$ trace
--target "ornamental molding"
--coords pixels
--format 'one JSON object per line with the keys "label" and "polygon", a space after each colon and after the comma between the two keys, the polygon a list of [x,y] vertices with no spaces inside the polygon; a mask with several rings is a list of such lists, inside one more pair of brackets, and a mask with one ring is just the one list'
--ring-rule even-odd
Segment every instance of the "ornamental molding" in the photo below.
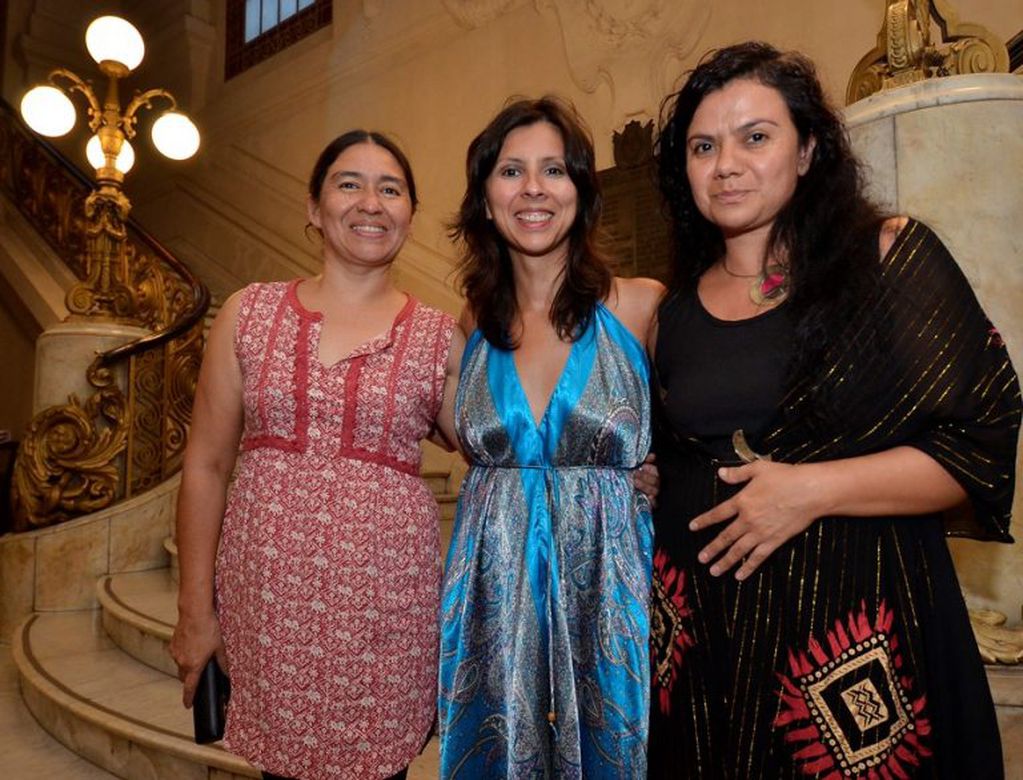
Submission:
{"label": "ornamental molding", "polygon": [[511,10],[515,6],[520,4],[521,0],[442,0],[444,7],[460,26],[470,29],[482,27]]}
{"label": "ornamental molding", "polygon": [[711,4],[697,0],[542,0],[544,7],[553,7],[559,18],[565,52],[573,81],[582,91],[592,94],[603,84],[611,90],[615,106],[614,126],[620,126],[637,117],[654,118],[664,96],[675,89],[685,65],[701,41],[711,15]]}
{"label": "ornamental molding", "polygon": [[884,20],[875,47],[862,58],[855,68],[847,86],[846,103],[851,104],[880,91],[896,88],[927,79],[955,75],[1009,72],[1008,47],[983,25],[961,22],[949,0],[886,0]]}

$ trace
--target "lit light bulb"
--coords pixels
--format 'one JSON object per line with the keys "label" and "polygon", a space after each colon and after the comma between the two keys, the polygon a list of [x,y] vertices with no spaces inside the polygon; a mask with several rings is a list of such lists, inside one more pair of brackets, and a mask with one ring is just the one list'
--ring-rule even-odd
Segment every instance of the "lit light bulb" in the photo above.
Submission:
{"label": "lit light bulb", "polygon": [[[101,142],[98,135],[92,135],[86,147],[86,156],[91,166],[97,170],[106,166],[106,160],[102,148]],[[135,153],[130,143],[125,139],[122,144],[115,162],[115,168],[123,174],[128,173],[134,165],[135,159]]]}
{"label": "lit light bulb", "polygon": [[130,71],[136,68],[142,61],[145,50],[144,43],[140,33],[132,24],[117,16],[102,16],[94,20],[86,30],[86,45],[89,53],[98,64],[104,61],[114,61],[120,63]]}
{"label": "lit light bulb", "polygon": [[75,124],[76,114],[71,100],[58,88],[51,86],[37,86],[27,92],[21,102],[21,113],[27,124],[37,133],[50,137],[62,136],[69,132]]}
{"label": "lit light bulb", "polygon": [[200,138],[198,130],[192,121],[184,114],[169,110],[154,122],[151,132],[153,143],[162,154],[174,160],[183,160],[192,157],[198,149],[200,142]]}

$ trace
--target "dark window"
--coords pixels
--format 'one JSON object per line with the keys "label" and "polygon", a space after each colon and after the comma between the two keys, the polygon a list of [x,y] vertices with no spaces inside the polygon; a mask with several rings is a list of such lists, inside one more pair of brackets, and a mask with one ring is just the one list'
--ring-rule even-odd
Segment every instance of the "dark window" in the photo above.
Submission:
{"label": "dark window", "polygon": [[225,79],[229,79],[250,67],[270,57],[319,29],[332,23],[332,0],[227,0],[226,35]]}

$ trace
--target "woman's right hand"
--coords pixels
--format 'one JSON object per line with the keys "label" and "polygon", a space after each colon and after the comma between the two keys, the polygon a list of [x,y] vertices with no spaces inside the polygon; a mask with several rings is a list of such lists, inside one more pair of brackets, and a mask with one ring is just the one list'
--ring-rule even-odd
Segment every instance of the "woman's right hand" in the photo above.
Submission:
{"label": "woman's right hand", "polygon": [[216,654],[218,664],[225,673],[229,674],[225,650],[216,616],[212,611],[206,615],[195,617],[180,616],[170,643],[169,651],[178,668],[178,676],[183,684],[183,703],[186,708],[191,707],[200,674],[210,658]]}

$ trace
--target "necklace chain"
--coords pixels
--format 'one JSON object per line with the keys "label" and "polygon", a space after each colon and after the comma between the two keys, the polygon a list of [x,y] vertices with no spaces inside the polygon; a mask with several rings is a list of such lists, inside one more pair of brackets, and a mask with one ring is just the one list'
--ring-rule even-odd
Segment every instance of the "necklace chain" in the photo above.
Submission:
{"label": "necklace chain", "polygon": [[728,275],[735,278],[748,279],[755,279],[762,276],[762,271],[752,274],[742,274],[731,271],[728,267],[726,262],[722,259],[720,263],[722,270]]}
{"label": "necklace chain", "polygon": [[723,258],[719,262],[722,269],[728,276],[749,281],[748,292],[750,299],[756,306],[760,307],[778,303],[787,297],[789,285],[788,273],[783,266],[776,264],[770,264],[755,274],[740,274],[729,270]]}

